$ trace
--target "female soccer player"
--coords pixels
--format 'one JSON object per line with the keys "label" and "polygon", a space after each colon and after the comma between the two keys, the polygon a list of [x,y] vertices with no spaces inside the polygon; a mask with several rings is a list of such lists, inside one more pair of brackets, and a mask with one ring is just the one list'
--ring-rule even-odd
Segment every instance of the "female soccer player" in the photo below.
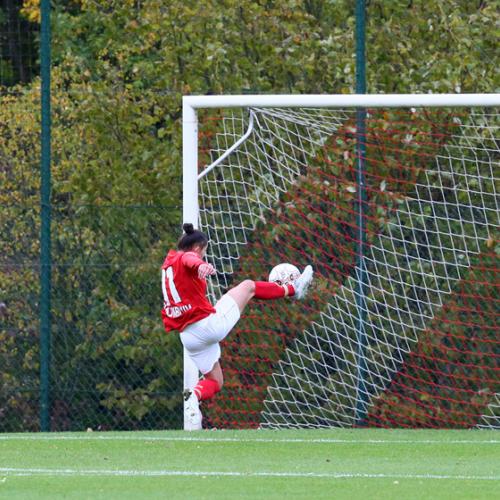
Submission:
{"label": "female soccer player", "polygon": [[212,398],[223,386],[223,375],[219,360],[221,354],[220,343],[229,333],[238,321],[245,307],[252,298],[268,300],[293,296],[298,299],[304,298],[312,280],[313,272],[311,265],[306,266],[300,277],[291,284],[285,285],[264,281],[245,280],[227,292],[213,307],[206,297],[206,278],[216,273],[214,267],[203,260],[208,246],[208,238],[203,232],[194,229],[193,224],[187,223],[183,225],[184,233],[178,242],[178,250],[170,250],[162,266],[162,287],[164,303],[162,318],[166,331],[176,330],[180,332],[180,339],[189,356],[204,377],[192,390],[185,391],[186,407],[186,416],[185,427],[193,430],[201,428],[202,415],[199,409],[199,401]]}

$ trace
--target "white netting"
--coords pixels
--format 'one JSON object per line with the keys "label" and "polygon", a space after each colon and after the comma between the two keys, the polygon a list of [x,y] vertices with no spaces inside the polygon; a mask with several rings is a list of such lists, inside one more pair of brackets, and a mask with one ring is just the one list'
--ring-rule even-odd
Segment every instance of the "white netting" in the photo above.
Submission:
{"label": "white netting", "polygon": [[[366,274],[361,288],[357,256],[361,247],[357,240],[356,111],[321,109],[262,109],[220,113],[219,119],[207,121],[203,154],[207,164],[217,159],[246,132],[250,113],[254,113],[254,128],[247,141],[199,181],[200,225],[210,236],[209,256],[219,272],[210,292],[215,300],[236,280],[248,277],[261,280],[274,264],[285,261],[303,265],[311,261],[316,269],[316,286],[304,312],[297,303],[290,305],[289,321],[306,326],[290,335],[286,322],[276,320],[272,309],[257,310],[265,319],[247,318],[233,333],[237,340],[225,348],[230,360],[234,406],[213,410],[227,412],[226,424],[238,426],[238,421],[268,427],[354,425],[363,413],[364,421],[374,425],[445,426],[498,426],[499,371],[498,312],[498,165],[499,155],[498,114],[490,110],[371,110],[366,116],[366,175],[367,201],[363,208],[366,238],[362,261]],[[245,385],[251,371],[257,374],[251,379],[264,387],[264,393],[245,400]],[[273,332],[287,332],[279,353],[259,324],[261,320]],[[262,365],[262,349],[278,353]]]}
{"label": "white netting", "polygon": [[[282,196],[296,181],[298,176],[307,170],[308,162],[325,142],[350,115],[338,111],[334,113],[323,110],[292,110],[288,112],[271,109],[255,110],[255,126],[251,138],[224,162],[204,177],[200,184],[200,213],[201,225],[211,237],[210,256],[224,276],[221,286],[227,286],[240,256],[240,249],[248,243],[248,238],[260,222],[265,224],[268,212],[274,209]],[[233,145],[245,132],[250,110],[243,110],[222,119],[222,132],[216,132],[214,144],[209,156],[213,162]]]}

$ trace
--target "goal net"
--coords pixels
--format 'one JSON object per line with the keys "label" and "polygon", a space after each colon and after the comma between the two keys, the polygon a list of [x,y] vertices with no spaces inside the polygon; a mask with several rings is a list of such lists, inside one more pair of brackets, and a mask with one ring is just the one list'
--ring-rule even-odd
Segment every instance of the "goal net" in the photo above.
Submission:
{"label": "goal net", "polygon": [[223,392],[203,407],[206,428],[259,428],[355,426],[404,427],[500,427],[499,241],[499,95],[449,96],[279,96],[185,97],[184,101],[184,220],[196,222],[210,238],[208,258],[218,271],[208,284],[212,302],[243,279],[266,280],[271,267],[282,262],[315,267],[315,282],[306,300],[252,301],[232,333],[222,344]]}

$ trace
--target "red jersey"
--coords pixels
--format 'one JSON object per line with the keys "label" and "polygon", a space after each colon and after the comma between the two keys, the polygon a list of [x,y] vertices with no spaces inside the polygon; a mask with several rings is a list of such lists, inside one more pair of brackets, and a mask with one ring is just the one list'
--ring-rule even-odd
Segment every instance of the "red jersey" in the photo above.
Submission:
{"label": "red jersey", "polygon": [[215,312],[215,308],[211,304],[206,297],[207,280],[198,278],[198,267],[205,262],[194,252],[189,252],[170,250],[162,266],[162,286],[164,305],[162,312],[162,318],[166,331],[176,330],[181,331],[188,325],[200,320]]}

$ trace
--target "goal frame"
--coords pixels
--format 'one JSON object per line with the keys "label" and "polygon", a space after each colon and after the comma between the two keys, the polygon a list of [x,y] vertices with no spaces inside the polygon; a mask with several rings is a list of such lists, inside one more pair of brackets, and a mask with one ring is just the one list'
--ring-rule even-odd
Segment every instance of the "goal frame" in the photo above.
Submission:
{"label": "goal frame", "polygon": [[[199,222],[199,208],[198,187],[199,179],[219,163],[250,135],[252,127],[228,150],[217,160],[199,172],[198,157],[198,110],[212,108],[250,108],[254,107],[293,108],[351,108],[359,110],[370,108],[469,107],[477,107],[500,106],[500,93],[473,93],[469,94],[313,94],[283,94],[229,95],[194,95],[182,96],[182,144],[183,192],[183,222],[190,222],[198,228]],[[199,372],[184,350],[183,389],[194,387],[199,379]]]}

